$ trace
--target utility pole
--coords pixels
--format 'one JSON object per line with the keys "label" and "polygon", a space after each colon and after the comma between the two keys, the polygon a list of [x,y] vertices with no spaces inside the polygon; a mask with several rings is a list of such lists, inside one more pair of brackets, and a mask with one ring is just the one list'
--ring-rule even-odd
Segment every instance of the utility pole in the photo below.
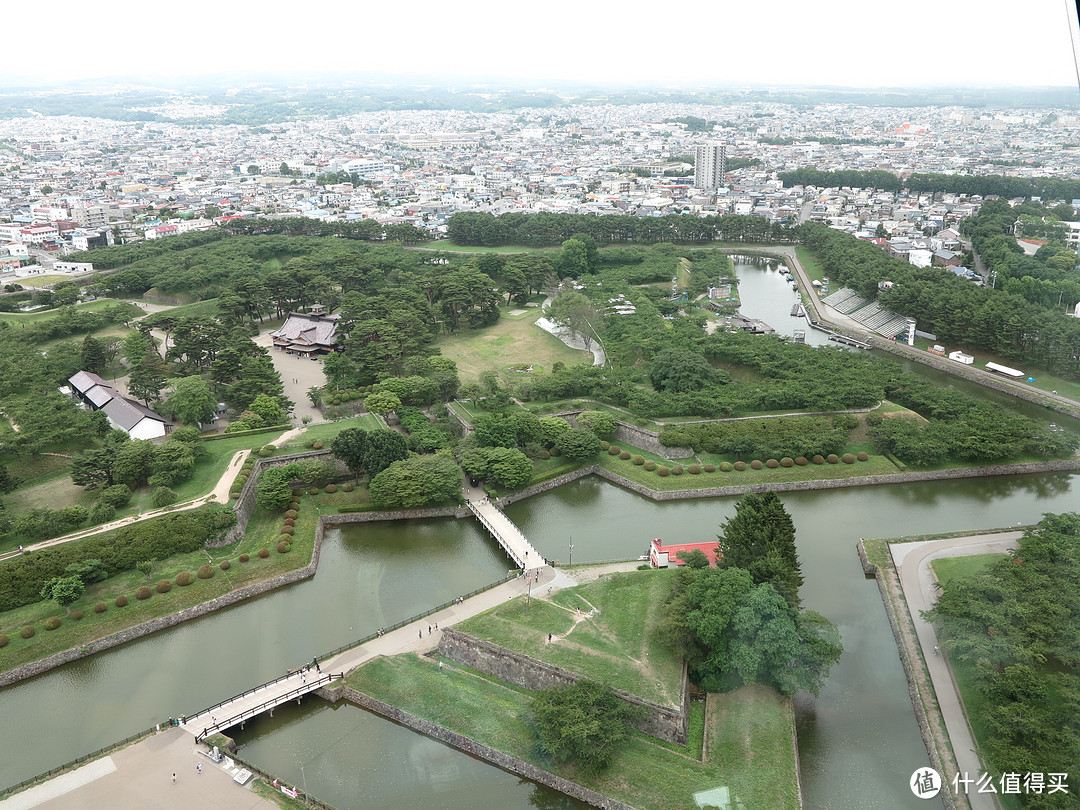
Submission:
{"label": "utility pole", "polygon": [[570,536],[569,549],[569,567],[572,568],[572,557],[573,549],[574,545],[572,540],[572,536]]}

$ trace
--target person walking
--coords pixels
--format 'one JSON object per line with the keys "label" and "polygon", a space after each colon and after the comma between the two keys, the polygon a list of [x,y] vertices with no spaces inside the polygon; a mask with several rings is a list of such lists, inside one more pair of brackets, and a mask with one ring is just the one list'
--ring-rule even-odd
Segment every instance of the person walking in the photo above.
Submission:
{"label": "person walking", "polygon": [[177,781],[177,777],[175,772],[173,772],[172,775],[172,782],[174,785]]}
{"label": "person walking", "polygon": [[196,767],[197,773],[201,775],[202,771],[201,763],[196,763]]}

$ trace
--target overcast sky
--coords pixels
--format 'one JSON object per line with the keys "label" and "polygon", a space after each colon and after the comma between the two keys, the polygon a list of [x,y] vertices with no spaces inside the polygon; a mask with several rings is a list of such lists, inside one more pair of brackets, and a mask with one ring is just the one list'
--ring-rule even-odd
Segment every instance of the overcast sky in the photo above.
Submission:
{"label": "overcast sky", "polygon": [[223,76],[235,72],[339,71],[353,79],[371,72],[520,79],[530,87],[565,81],[693,86],[754,83],[859,86],[905,86],[1076,85],[1064,0],[1033,0],[1008,6],[982,0],[911,0],[888,4],[867,0],[760,0],[753,2],[706,0],[639,3],[604,0],[416,0],[324,0],[284,4],[246,0],[190,0],[186,2],[91,6],[72,0],[52,0],[48,4],[18,3],[4,10],[5,36],[0,84],[31,77],[57,81],[126,75],[152,79],[193,75]]}

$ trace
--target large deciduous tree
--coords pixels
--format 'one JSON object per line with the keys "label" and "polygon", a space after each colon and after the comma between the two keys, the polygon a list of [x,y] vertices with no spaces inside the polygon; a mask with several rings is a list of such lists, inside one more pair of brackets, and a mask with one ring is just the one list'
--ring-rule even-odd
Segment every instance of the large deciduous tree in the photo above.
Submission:
{"label": "large deciduous tree", "polygon": [[40,592],[41,598],[55,601],[64,608],[69,616],[71,612],[70,605],[81,597],[85,589],[82,579],[76,575],[54,577],[46,583]]}
{"label": "large deciduous tree", "polygon": [[618,697],[611,688],[591,681],[581,680],[575,684],[539,691],[533,700],[533,713],[542,748],[559,763],[573,762],[584,774],[595,774],[607,768],[622,745],[632,735],[632,724],[639,711]]}
{"label": "large deciduous tree", "polygon": [[197,375],[178,379],[174,385],[174,391],[168,401],[168,406],[176,419],[185,425],[195,426],[210,421],[216,410],[217,400],[205,378]]}
{"label": "large deciduous tree", "polygon": [[441,456],[415,456],[404,460],[396,461],[372,479],[370,489],[373,502],[380,508],[412,508],[460,498],[461,490],[461,471],[452,459]]}

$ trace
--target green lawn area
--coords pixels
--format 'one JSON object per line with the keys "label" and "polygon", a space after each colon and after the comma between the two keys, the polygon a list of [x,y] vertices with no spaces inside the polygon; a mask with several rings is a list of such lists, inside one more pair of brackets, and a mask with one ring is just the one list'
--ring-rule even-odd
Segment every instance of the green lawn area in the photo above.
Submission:
{"label": "green lawn area", "polygon": [[[607,575],[593,582],[556,592],[550,599],[514,600],[463,622],[457,627],[462,631],[557,666],[571,670],[591,679],[665,705],[678,706],[682,698],[681,660],[665,646],[656,630],[662,605],[670,590],[672,581],[665,572],[642,571]],[[546,642],[549,633],[555,637],[552,643]]]}
{"label": "green lawn area", "polygon": [[[374,414],[367,413],[360,416],[312,425],[306,428],[300,435],[284,444],[279,452],[283,454],[308,451],[307,443],[313,441],[323,442],[325,446],[344,429],[358,428],[365,430],[381,430],[385,428]],[[268,444],[273,438],[273,434],[259,444]]]}
{"label": "green lawn area", "polygon": [[[0,614],[0,634],[9,635],[10,643],[0,650],[0,672],[63,650],[77,647],[147,621],[211,599],[239,588],[307,565],[311,559],[319,509],[309,495],[302,498],[291,551],[284,554],[277,553],[277,540],[282,524],[282,512],[271,513],[256,507],[244,538],[237,543],[222,548],[204,549],[174,556],[156,563],[150,580],[154,584],[163,579],[174,579],[174,587],[166,594],[153,593],[150,599],[136,601],[134,594],[136,587],[146,584],[146,577],[138,571],[129,571],[89,586],[83,596],[71,606],[72,611],[83,610],[84,616],[80,621],[66,616],[65,611],[53,602],[42,601]],[[207,562],[213,566],[214,576],[208,580],[194,579],[190,587],[175,586],[175,578],[182,571],[194,572]],[[50,616],[61,617],[61,626],[55,630],[46,631],[42,622]],[[25,625],[33,625],[37,631],[31,639],[23,640],[18,630]],[[121,608],[114,605],[115,598],[121,594],[128,596],[129,604]],[[99,615],[93,611],[98,601],[106,603],[107,609]],[[263,547],[270,549],[270,556],[263,560],[256,553]],[[251,556],[248,563],[240,563],[237,557],[244,552]],[[228,559],[231,565],[228,571],[220,570],[219,563]]]}
{"label": "green lawn area", "polygon": [[932,569],[940,584],[944,585],[952,579],[967,577],[981,572],[992,563],[1002,559],[1006,555],[998,554],[983,554],[939,559],[931,561]]}
{"label": "green lawn area", "polygon": [[824,277],[824,270],[817,259],[816,255],[808,249],[801,246],[796,246],[795,251],[797,259],[801,264],[810,280],[822,281]]}
{"label": "green lawn area", "polygon": [[72,277],[64,274],[47,274],[45,275],[40,275],[19,279],[17,283],[24,287],[37,288],[48,286],[64,280],[68,280]]}
{"label": "green lawn area", "polygon": [[[452,666],[437,667],[436,662],[411,654],[373,660],[345,679],[348,686],[482,743],[642,810],[696,810],[693,793],[730,785],[748,808],[797,808],[798,804],[776,803],[772,798],[782,791],[775,785],[765,785],[765,794],[759,796],[756,775],[739,773],[745,762],[733,766],[716,758],[704,763],[683,752],[654,743],[642,734],[630,739],[606,772],[594,777],[583,775],[572,765],[558,765],[539,750],[530,717],[530,696]],[[783,775],[783,794],[795,781],[792,751],[774,761],[761,756],[756,740],[750,740],[753,747],[753,767],[775,779],[790,762],[790,772]],[[775,747],[770,739],[761,750],[771,756]],[[733,693],[732,701],[742,700],[738,693]]]}
{"label": "green lawn area", "polygon": [[[217,317],[220,313],[217,302],[217,298],[209,299],[181,305],[165,310],[170,318],[181,317],[202,316]],[[153,319],[153,314],[148,317]]]}
{"label": "green lawn area", "polygon": [[539,370],[550,371],[555,362],[560,361],[570,366],[593,362],[591,353],[570,348],[534,324],[542,315],[540,308],[533,308],[528,316],[514,317],[502,317],[494,325],[478,329],[464,328],[453,334],[441,336],[437,342],[443,356],[455,361],[462,382],[476,382],[481,372],[489,370],[506,371],[511,365],[530,364]]}
{"label": "green lawn area", "polygon": [[411,248],[425,252],[434,251],[441,251],[465,253],[520,253],[561,251],[561,246],[540,247],[524,246],[497,246],[493,247],[482,246],[459,245],[448,240],[444,240],[419,248]]}
{"label": "green lawn area", "polygon": [[791,700],[783,697],[770,688],[759,685],[749,685],[728,693],[709,694],[706,716],[708,748],[707,761],[721,763],[730,774],[731,792],[745,803],[745,807],[799,808],[798,784],[795,777],[794,716]]}
{"label": "green lawn area", "polygon": [[[43,320],[58,316],[58,309],[46,309],[23,313],[0,312],[0,321],[15,325],[31,324]],[[108,298],[100,298],[93,301],[77,304],[76,308],[81,311],[97,311],[111,307],[119,303],[129,303],[120,300]]]}

